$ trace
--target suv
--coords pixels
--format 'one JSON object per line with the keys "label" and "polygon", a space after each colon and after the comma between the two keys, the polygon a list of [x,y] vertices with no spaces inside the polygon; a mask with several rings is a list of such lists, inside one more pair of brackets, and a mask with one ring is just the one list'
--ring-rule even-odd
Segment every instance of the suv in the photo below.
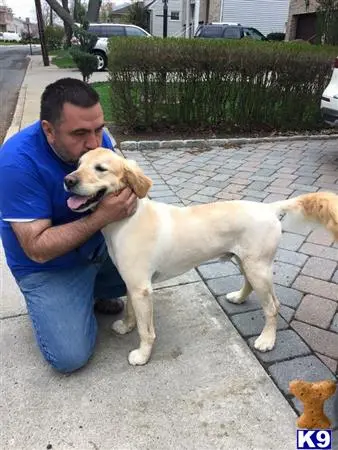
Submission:
{"label": "suv", "polygon": [[108,38],[115,36],[150,37],[152,36],[148,32],[141,28],[137,26],[129,24],[101,23],[91,23],[88,28],[88,31],[96,35],[98,39],[94,48],[93,51],[97,58],[98,63],[97,68],[98,71],[102,71],[106,68],[107,64],[107,54]]}
{"label": "suv", "polygon": [[203,25],[199,26],[195,34],[194,38],[214,38],[235,39],[239,39],[246,38],[258,40],[266,40],[266,37],[260,32],[256,29],[251,27],[245,27],[239,24],[221,23],[210,23],[212,24]]}
{"label": "suv", "polygon": [[321,102],[321,113],[324,120],[327,124],[334,126],[338,126],[338,56],[334,63],[332,76],[328,86],[327,86],[322,95]]}

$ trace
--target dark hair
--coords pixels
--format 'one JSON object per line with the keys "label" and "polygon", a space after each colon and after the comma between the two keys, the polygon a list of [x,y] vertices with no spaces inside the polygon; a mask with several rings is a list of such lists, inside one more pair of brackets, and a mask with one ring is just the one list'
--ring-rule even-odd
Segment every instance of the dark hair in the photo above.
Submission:
{"label": "dark hair", "polygon": [[99,94],[89,85],[80,80],[72,78],[63,78],[47,86],[44,91],[41,98],[40,113],[40,120],[45,120],[54,124],[60,120],[64,104],[67,103],[84,108],[89,108],[99,103]]}

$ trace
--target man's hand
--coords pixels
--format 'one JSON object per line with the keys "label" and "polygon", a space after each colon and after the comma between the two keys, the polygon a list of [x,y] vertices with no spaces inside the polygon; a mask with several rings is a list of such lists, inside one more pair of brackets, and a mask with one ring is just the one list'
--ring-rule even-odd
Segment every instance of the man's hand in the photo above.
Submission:
{"label": "man's hand", "polygon": [[90,238],[93,234],[101,229],[109,223],[123,219],[131,215],[135,212],[137,204],[137,197],[129,188],[125,188],[119,195],[114,194],[108,195],[101,201],[98,207],[93,213],[73,222],[53,227],[50,219],[35,220],[30,222],[17,222],[13,221],[11,225],[23,249],[28,257],[34,261],[40,263],[44,263],[65,254],[81,245]]}
{"label": "man's hand", "polygon": [[130,216],[135,212],[137,205],[137,197],[129,187],[124,189],[117,195],[114,193],[108,195],[101,200],[93,214],[96,218],[102,222],[102,228],[110,223],[121,220]]}

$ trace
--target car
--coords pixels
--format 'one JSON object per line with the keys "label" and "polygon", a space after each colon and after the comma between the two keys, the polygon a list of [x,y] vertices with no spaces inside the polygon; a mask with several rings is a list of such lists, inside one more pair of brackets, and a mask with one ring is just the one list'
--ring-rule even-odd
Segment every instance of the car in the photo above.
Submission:
{"label": "car", "polygon": [[332,75],[329,83],[322,95],[320,107],[322,116],[324,121],[328,124],[332,126],[338,126],[338,57],[334,60]]}
{"label": "car", "polygon": [[[97,59],[97,70],[102,72],[106,68],[108,60],[108,39],[115,36],[146,37],[152,37],[152,35],[140,27],[130,24],[102,23],[90,23],[88,29],[88,31],[96,35],[98,39],[92,53],[96,55]],[[76,39],[73,39],[71,43],[76,44]]]}
{"label": "car", "polygon": [[2,36],[0,39],[5,41],[9,41],[20,42],[22,38],[21,37],[18,33],[14,32],[6,31],[8,32],[1,32]]}
{"label": "car", "polygon": [[260,32],[256,28],[243,26],[237,23],[218,23],[214,22],[209,24],[204,25],[200,25],[196,31],[194,38],[213,38],[236,39],[240,39],[245,38],[257,40],[266,40],[266,37]]}

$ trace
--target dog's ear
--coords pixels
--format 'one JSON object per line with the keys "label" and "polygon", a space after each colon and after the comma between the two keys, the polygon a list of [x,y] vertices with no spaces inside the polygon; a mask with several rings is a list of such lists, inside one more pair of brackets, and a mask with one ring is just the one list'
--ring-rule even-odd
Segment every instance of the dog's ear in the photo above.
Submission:
{"label": "dog's ear", "polygon": [[132,160],[125,161],[124,173],[124,177],[126,184],[130,186],[130,188],[134,191],[138,198],[143,198],[146,196],[152,185],[152,182],[150,178],[146,176],[138,166],[136,162]]}

